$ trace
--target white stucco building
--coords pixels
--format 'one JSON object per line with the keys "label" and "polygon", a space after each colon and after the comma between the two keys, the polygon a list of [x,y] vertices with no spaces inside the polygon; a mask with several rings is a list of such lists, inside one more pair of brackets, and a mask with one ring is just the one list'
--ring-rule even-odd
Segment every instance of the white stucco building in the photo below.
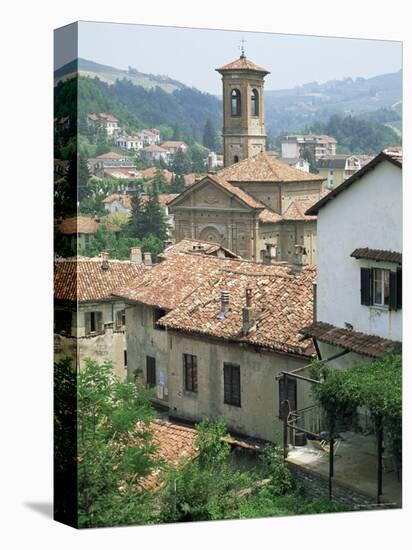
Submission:
{"label": "white stucco building", "polygon": [[306,211],[307,215],[317,215],[318,257],[316,308],[316,322],[305,329],[304,334],[312,336],[318,342],[321,355],[328,356],[342,349],[352,352],[343,359],[345,363],[353,362],[353,352],[368,357],[379,357],[395,348],[402,340],[402,156],[401,150],[385,150],[343,183]]}

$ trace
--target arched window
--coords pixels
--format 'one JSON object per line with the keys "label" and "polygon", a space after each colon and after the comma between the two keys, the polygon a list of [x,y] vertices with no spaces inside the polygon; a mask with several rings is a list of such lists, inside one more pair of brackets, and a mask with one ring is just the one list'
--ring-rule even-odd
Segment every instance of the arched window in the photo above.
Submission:
{"label": "arched window", "polygon": [[251,96],[251,116],[258,116],[259,114],[259,95],[257,90],[256,89],[252,89]]}
{"label": "arched window", "polygon": [[231,93],[231,115],[234,116],[240,116],[241,114],[241,95],[239,90],[237,89],[233,89]]}

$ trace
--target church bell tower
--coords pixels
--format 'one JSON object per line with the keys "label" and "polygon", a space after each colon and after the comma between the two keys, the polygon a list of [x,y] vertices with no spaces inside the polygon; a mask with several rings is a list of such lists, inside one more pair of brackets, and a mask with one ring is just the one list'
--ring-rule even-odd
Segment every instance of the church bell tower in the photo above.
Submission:
{"label": "church bell tower", "polygon": [[266,134],[264,124],[264,77],[270,72],[265,69],[256,65],[246,58],[243,48],[240,58],[215,70],[222,75],[223,91],[223,125],[224,163],[225,167],[265,151],[266,147]]}

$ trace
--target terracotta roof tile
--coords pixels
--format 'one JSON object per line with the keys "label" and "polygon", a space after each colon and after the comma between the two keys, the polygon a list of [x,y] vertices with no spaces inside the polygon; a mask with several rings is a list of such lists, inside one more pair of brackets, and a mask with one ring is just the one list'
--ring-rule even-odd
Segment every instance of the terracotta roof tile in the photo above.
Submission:
{"label": "terracotta roof tile", "polygon": [[[294,354],[311,355],[313,350],[310,340],[303,341],[299,331],[312,320],[314,267],[305,267],[299,275],[291,275],[289,265],[266,265],[253,262],[240,262],[233,259],[227,266],[212,274],[196,289],[163,318],[158,323],[171,329],[220,338],[232,342],[242,342],[265,348]],[[252,303],[257,319],[256,323],[245,336],[242,331],[242,316],[243,308],[246,304],[245,294],[248,287],[252,290]],[[223,290],[230,291],[229,310],[222,319],[218,317],[221,305],[221,294]]]}
{"label": "terracotta roof tile", "polygon": [[400,342],[386,339],[376,336],[337,327],[330,324],[318,321],[302,329],[301,332],[305,337],[314,337],[322,342],[333,345],[367,356],[378,358],[397,349],[401,345]]}
{"label": "terracotta roof tile", "polygon": [[357,248],[352,252],[350,256],[359,259],[369,259],[379,261],[384,261],[402,264],[402,253],[398,252],[383,250],[364,248]]}
{"label": "terracotta roof tile", "polygon": [[168,150],[162,147],[155,144],[152,144],[142,149],[143,152],[151,152],[168,153]]}
{"label": "terracotta roof tile", "polygon": [[105,204],[110,204],[114,202],[115,201],[119,201],[125,209],[131,209],[132,205],[131,202],[131,198],[129,195],[121,194],[112,194],[108,196],[102,201]]}
{"label": "terracotta roof tile", "polygon": [[[67,218],[61,221],[58,221],[57,224],[58,228],[61,233],[66,235],[83,234],[94,234],[96,233],[100,223],[100,218],[93,218],[85,216],[77,216],[75,217]],[[113,232],[117,232],[121,230],[119,226],[115,225],[116,224],[107,223],[107,227]]]}
{"label": "terracotta roof tile", "polygon": [[106,270],[102,269],[102,257],[92,258],[78,256],[66,259],[60,258],[55,261],[54,282],[54,296],[56,300],[75,301],[91,301],[112,299],[111,293],[117,287],[131,280],[141,280],[142,276],[149,268],[136,262],[113,260],[109,260],[109,269]]}
{"label": "terracotta roof tile", "polygon": [[[195,445],[195,440],[197,436],[197,431],[193,428],[185,427],[173,422],[157,420],[149,424],[148,428],[153,434],[153,443],[157,446],[157,450],[153,453],[152,457],[165,461],[166,465],[174,467],[178,467],[191,460],[197,456],[198,451]],[[139,485],[144,489],[157,491],[163,486],[162,469],[156,469],[149,475],[139,481]],[[139,444],[139,440],[135,443]]]}
{"label": "terracotta roof tile", "polygon": [[219,250],[223,252],[226,257],[241,258],[231,251],[217,243],[186,238],[177,243],[166,248],[162,253],[158,255],[160,258],[165,259],[180,252],[195,252],[199,254],[216,255]]}
{"label": "terracotta roof tile", "polygon": [[233,70],[249,70],[261,73],[267,74],[271,73],[268,70],[255,64],[244,56],[242,56],[235,60],[216,69],[219,72],[223,72]]}
{"label": "terracotta roof tile", "polygon": [[285,162],[263,152],[232,165],[219,171],[218,175],[220,179],[224,179],[229,182],[266,182],[270,183],[277,182],[287,183],[288,182],[315,181],[319,182],[324,180],[324,177],[314,174],[307,173],[290,166]]}

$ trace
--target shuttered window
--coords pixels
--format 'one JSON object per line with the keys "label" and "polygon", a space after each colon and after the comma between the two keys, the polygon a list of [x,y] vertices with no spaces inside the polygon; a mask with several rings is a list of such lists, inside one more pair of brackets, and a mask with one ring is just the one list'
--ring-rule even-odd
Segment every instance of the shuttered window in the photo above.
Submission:
{"label": "shuttered window", "polygon": [[192,392],[197,393],[198,389],[197,378],[197,356],[192,355],[188,354],[183,354],[184,379],[185,390]]}
{"label": "shuttered window", "polygon": [[297,410],[297,383],[296,379],[288,378],[287,383],[287,392],[285,386],[285,381],[282,377],[279,381],[279,418],[283,421],[290,411]]}
{"label": "shuttered window", "polygon": [[90,312],[85,312],[85,333],[88,334],[97,332],[101,332],[103,328],[102,317],[102,312],[98,311],[94,311]]}
{"label": "shuttered window", "polygon": [[148,356],[146,356],[146,386],[148,387],[152,387],[156,385],[156,362],[155,358]]}
{"label": "shuttered window", "polygon": [[241,405],[241,399],[240,376],[240,366],[229,363],[224,363],[224,403],[240,407]]}
{"label": "shuttered window", "polygon": [[375,305],[389,308],[391,310],[397,310],[402,308],[402,268],[397,268],[396,272],[388,269],[374,268],[361,268],[360,272],[361,276],[361,305]]}

